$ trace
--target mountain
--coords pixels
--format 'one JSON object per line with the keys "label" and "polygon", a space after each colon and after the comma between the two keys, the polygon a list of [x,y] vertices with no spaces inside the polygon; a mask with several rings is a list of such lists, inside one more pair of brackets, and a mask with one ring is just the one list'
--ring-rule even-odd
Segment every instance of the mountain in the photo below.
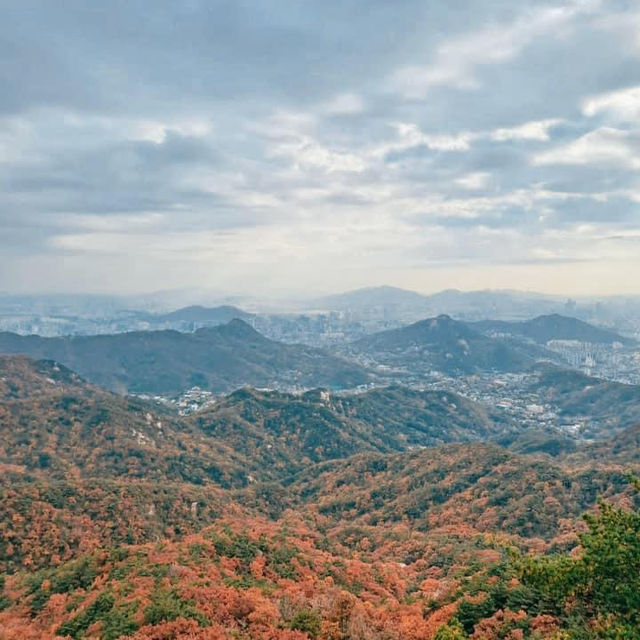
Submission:
{"label": "mountain", "polygon": [[574,464],[615,463],[627,468],[640,464],[640,421],[638,423],[619,432],[615,437],[590,444],[577,450],[566,456],[565,461]]}
{"label": "mountain", "polygon": [[470,321],[497,318],[508,320],[517,320],[530,317],[536,313],[559,313],[575,306],[559,298],[536,293],[507,290],[462,291],[451,289],[424,295],[416,292],[388,286],[361,289],[324,297],[313,301],[313,308],[349,312],[355,316],[364,318],[372,316],[383,317],[390,321],[408,321],[422,317],[445,314]]}
{"label": "mountain", "polygon": [[247,470],[257,479],[278,479],[292,474],[314,463],[346,457],[361,452],[394,452],[452,442],[469,442],[500,437],[517,432],[519,428],[499,411],[490,409],[454,393],[439,391],[415,391],[399,387],[391,387],[354,395],[336,395],[319,389],[298,395],[244,389],[235,392],[190,418],[191,423],[205,434],[223,442],[248,459]]}
{"label": "mountain", "polygon": [[182,481],[200,484],[211,482],[224,486],[245,486],[249,475],[258,480],[276,480],[291,474],[310,464],[364,452],[392,452],[453,442],[470,442],[517,433],[519,428],[502,414],[449,391],[415,391],[399,387],[377,389],[362,394],[341,396],[322,390],[293,394],[242,389],[220,399],[211,407],[184,418],[161,406],[130,397],[122,397],[92,386],[65,367],[52,361],[34,361],[18,355],[0,358],[0,415],[1,419],[0,464],[14,464],[33,472],[45,470],[50,478],[63,479],[70,476],[88,478],[138,478],[147,480]]}
{"label": "mountain", "polygon": [[[562,515],[576,511],[575,499],[592,505],[591,496],[606,484],[609,497],[633,505],[633,497],[621,489],[619,475],[567,473],[555,467],[531,464],[521,457],[504,457],[498,449],[477,450],[475,458],[446,450],[444,473],[457,472],[463,464],[460,482],[441,476],[423,453],[392,457],[385,466],[377,456],[355,459],[331,476],[325,473],[326,491],[305,511],[288,511],[282,519],[267,519],[237,506],[200,531],[181,539],[99,548],[92,539],[78,557],[51,567],[3,576],[0,585],[0,626],[5,640],[73,638],[153,640],[248,640],[256,637],[277,640],[427,640],[503,639],[540,640],[637,637],[638,551],[640,520],[637,504],[625,510],[604,504],[588,521],[589,532],[578,549],[576,531]],[[523,538],[494,531],[500,521],[508,528],[525,532],[561,532],[552,547],[539,538]],[[505,493],[508,488],[525,486],[531,481],[540,493],[532,497]],[[499,484],[501,469],[507,474],[506,488]],[[363,508],[372,510],[373,518],[358,513]],[[378,506],[386,501],[390,507],[386,512]],[[554,555],[540,553],[552,548]]]}
{"label": "mountain", "polygon": [[52,359],[64,364],[92,382],[118,392],[155,393],[175,393],[197,386],[217,392],[226,391],[245,386],[269,387],[273,386],[296,387],[324,386],[333,388],[350,387],[366,382],[369,376],[362,368],[318,349],[297,345],[286,345],[267,339],[241,320],[235,319],[227,324],[198,330],[189,334],[170,330],[126,333],[113,335],[48,338],[0,333],[0,354],[24,354],[37,359]]}
{"label": "mountain", "polygon": [[[608,447],[604,445],[600,447],[600,458],[604,458],[610,461],[614,460],[623,464],[638,464],[640,461],[640,421],[639,423],[626,429],[611,440]],[[592,452],[587,450],[589,454]]]}
{"label": "mountain", "polygon": [[252,314],[246,312],[236,307],[228,305],[224,305],[215,307],[205,307],[196,305],[186,307],[164,314],[153,316],[153,322],[160,324],[164,323],[175,324],[182,323],[202,326],[207,325],[216,325],[228,323],[235,319],[247,320],[253,317]]}
{"label": "mountain", "polygon": [[[522,541],[516,538],[473,532],[465,525],[426,531],[410,529],[409,519],[376,526],[346,523],[327,531],[328,517],[298,518],[292,513],[277,522],[245,513],[225,514],[214,524],[185,539],[144,545],[123,545],[107,550],[88,550],[75,560],[47,569],[3,577],[0,586],[0,627],[6,640],[73,638],[153,640],[247,640],[259,637],[274,640],[500,640],[544,640],[602,638],[637,639],[640,622],[637,617],[640,514],[637,506],[625,509],[607,504],[589,519],[581,548],[571,549],[567,543],[556,546],[554,555],[541,554],[541,540]],[[547,495],[546,508],[552,519],[561,502]],[[549,484],[561,486],[568,478],[559,474]],[[564,535],[576,541],[575,529]]]}
{"label": "mountain", "polygon": [[510,322],[491,320],[470,323],[474,329],[491,336],[508,336],[525,338],[542,345],[554,340],[567,340],[610,345],[617,343],[629,346],[637,343],[633,339],[624,337],[612,331],[594,326],[578,319],[557,314],[539,316],[530,320],[519,322]]}
{"label": "mountain", "polygon": [[[6,519],[0,518],[0,564],[15,566],[25,562],[50,563],[56,555],[70,558],[82,545],[83,538],[98,539],[104,544],[129,540],[141,542],[162,534],[192,532],[214,520],[235,495],[222,489],[241,489],[253,483],[277,483],[314,463],[364,452],[391,452],[446,442],[471,441],[511,432],[516,428],[498,413],[449,392],[415,392],[398,388],[375,390],[365,394],[341,397],[321,390],[298,395],[250,390],[236,391],[207,410],[185,418],[137,398],[118,396],[91,385],[55,361],[34,361],[21,356],[4,356],[0,358],[0,497]],[[49,553],[35,557],[28,546],[15,544],[18,539],[31,540],[36,533],[48,541]],[[4,539],[1,531],[12,521]]]}
{"label": "mountain", "polygon": [[598,469],[566,466],[546,458],[519,455],[496,446],[478,443],[470,445],[458,444],[385,456],[362,455],[314,466],[297,476],[288,489],[297,498],[300,508],[329,519],[334,526],[366,527],[368,535],[377,535],[371,529],[406,520],[418,531],[432,531],[439,528],[469,527],[478,532],[498,531],[527,538],[539,537],[549,541],[562,533],[563,518],[578,518],[583,511],[593,505],[597,496],[612,496],[625,490],[627,479],[623,468],[612,466]]}
{"label": "mountain", "polygon": [[450,289],[426,296],[427,302],[433,313],[439,314],[444,313],[454,316],[459,319],[476,320],[491,318],[511,319],[529,317],[537,311],[558,312],[564,308],[564,301],[554,297],[532,292],[509,290],[492,290],[462,291],[454,289]]}
{"label": "mountain", "polygon": [[378,362],[390,366],[400,367],[416,371],[417,366],[450,374],[468,374],[480,371],[494,370],[499,371],[519,371],[528,367],[537,360],[551,356],[541,348],[518,345],[486,336],[462,322],[457,321],[444,314],[437,317],[423,320],[405,327],[380,332],[357,341],[353,345],[356,351],[366,354]]}
{"label": "mountain", "polygon": [[65,367],[53,361],[34,361],[20,356],[12,357],[1,356],[0,361],[0,465],[10,465],[27,472],[45,472],[49,479],[63,480],[68,478],[133,479],[186,482],[197,484],[212,482],[225,486],[247,482],[243,470],[246,465],[245,459],[223,443],[209,440],[173,413],[135,398],[118,396],[90,385]]}
{"label": "mountain", "polygon": [[[0,357],[0,522],[0,572],[10,567],[51,565],[73,557],[84,547],[143,541],[195,531],[217,518],[224,502],[222,487],[246,485],[246,460],[224,443],[206,437],[174,414],[135,398],[124,398],[92,386],[65,367],[53,361],[34,361],[18,355]],[[195,514],[192,504],[200,505]]]}
{"label": "mountain", "polygon": [[[633,529],[635,497],[628,487],[627,471],[639,471],[636,429],[554,460],[546,456],[521,455],[478,441],[518,430],[501,415],[452,393],[389,387],[351,396],[315,390],[300,395],[240,389],[201,412],[185,418],[136,398],[123,398],[93,386],[58,362],[0,356],[0,627],[3,640],[73,638],[153,640],[225,640],[240,639],[303,640],[365,638],[372,640],[441,639],[440,628],[448,624],[454,638],[558,638],[559,614],[548,615],[548,603],[519,572],[518,550],[529,563],[533,553],[553,552],[536,560],[541,567],[577,561],[579,516],[602,496],[628,510],[600,506],[598,530],[618,522],[602,546],[623,570],[616,583],[637,594],[637,527]],[[567,624],[575,622],[575,592],[569,592]],[[458,439],[463,443],[421,448]]]}
{"label": "mountain", "polygon": [[426,307],[426,297],[416,292],[389,286],[379,286],[360,289],[339,294],[332,295],[317,299],[313,303],[319,308],[340,311],[367,311],[373,308],[386,307],[401,307],[405,308]]}
{"label": "mountain", "polygon": [[[462,580],[481,577],[488,569],[499,572],[506,555],[480,536],[465,542],[452,535],[430,540],[423,534],[415,534],[395,551],[370,549],[369,540],[356,529],[349,544],[331,538],[308,522],[284,520],[275,522],[239,514],[226,516],[188,539],[151,545],[121,546],[104,553],[87,552],[78,559],[47,570],[8,577],[0,615],[0,627],[6,640],[74,638],[153,640],[250,640],[260,638],[275,640],[418,640],[430,638],[457,610],[452,601]],[[414,547],[421,547],[420,559]]]}
{"label": "mountain", "polygon": [[496,438],[494,442],[503,446],[514,452],[522,454],[532,454],[543,453],[557,458],[576,451],[580,448],[580,443],[575,434],[569,434],[559,428],[549,429],[529,428],[514,435],[508,434],[501,438]]}
{"label": "mountain", "polygon": [[525,390],[532,394],[538,403],[551,405],[563,421],[581,425],[581,436],[587,438],[607,438],[626,428],[640,423],[640,386],[604,380],[585,375],[579,372],[548,365],[541,365],[535,369],[534,375],[525,381]]}
{"label": "mountain", "polygon": [[[60,364],[50,361],[34,362],[22,357],[1,357],[0,362],[0,397],[4,431],[0,463],[21,465],[33,473],[45,469],[50,476],[60,479],[69,476],[153,479],[241,487],[252,481],[278,481],[312,464],[367,452],[390,453],[451,443],[493,441],[522,452],[546,452],[556,456],[576,450],[578,442],[561,431],[524,430],[502,410],[488,408],[452,392],[414,390],[398,386],[376,389],[360,394],[335,394],[321,389],[299,394],[241,389],[217,400],[213,405],[188,417],[179,417],[163,407],[134,398],[123,398],[91,386]],[[591,431],[598,425],[600,438],[640,422],[639,389],[591,378],[573,372],[546,367],[526,379],[527,388],[558,408],[562,420],[588,419]]]}

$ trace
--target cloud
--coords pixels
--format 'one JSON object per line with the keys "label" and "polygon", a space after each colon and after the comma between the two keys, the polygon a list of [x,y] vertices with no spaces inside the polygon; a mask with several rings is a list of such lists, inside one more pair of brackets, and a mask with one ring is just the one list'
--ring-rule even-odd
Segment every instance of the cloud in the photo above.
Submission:
{"label": "cloud", "polygon": [[365,162],[355,154],[339,150],[334,150],[323,146],[310,137],[300,136],[281,143],[272,149],[272,155],[277,156],[283,156],[292,160],[295,169],[302,171],[308,168],[319,168],[329,173],[338,172],[361,172],[365,170],[366,166]]}
{"label": "cloud", "polygon": [[483,188],[487,187],[491,179],[491,174],[487,172],[472,172],[474,173],[465,174],[454,180],[455,184],[456,184],[464,189],[473,190],[483,189]]}
{"label": "cloud", "polygon": [[423,66],[410,65],[399,69],[393,77],[393,86],[409,98],[422,98],[434,87],[449,86],[461,89],[475,89],[480,85],[476,75],[477,69],[482,66],[502,64],[521,54],[524,49],[537,38],[543,36],[547,38],[562,34],[573,19],[582,13],[593,11],[598,3],[587,1],[574,1],[563,6],[549,7],[540,7],[526,11],[514,20],[501,24],[497,24],[444,41],[437,48],[432,62]]}
{"label": "cloud", "polygon": [[630,132],[608,127],[601,127],[584,135],[568,144],[537,154],[533,158],[533,164],[538,165],[586,165],[591,164],[634,169],[640,169],[640,132]]}
{"label": "cloud", "polygon": [[423,145],[432,150],[439,151],[464,151],[469,149],[470,143],[475,136],[471,133],[467,132],[462,132],[454,135],[444,134],[424,134],[414,123],[400,123],[396,126],[400,140],[400,146],[412,147]]}
{"label": "cloud", "polygon": [[640,86],[636,86],[589,97],[583,101],[582,108],[583,113],[590,117],[601,114],[618,121],[635,122],[637,123],[640,119]]}
{"label": "cloud", "polygon": [[640,56],[640,12],[634,3],[623,2],[612,2],[611,10],[600,17],[598,27],[612,36],[617,40],[619,49],[623,53],[630,53],[635,56]]}
{"label": "cloud", "polygon": [[621,240],[604,245],[598,238],[631,237],[638,232],[639,169],[638,52],[627,24],[636,24],[637,12],[623,2],[467,0],[451,4],[407,0],[400,6],[379,0],[311,3],[283,0],[269,4],[157,0],[152,13],[143,0],[116,0],[107,7],[70,0],[62,7],[43,0],[26,0],[5,9],[0,34],[0,213],[3,289],[138,290],[201,285],[239,289],[334,289],[385,282],[422,287],[504,283],[512,276],[491,269],[510,264],[526,286],[559,287],[578,273],[560,265],[549,282],[542,266],[592,262],[609,274],[604,261],[637,261]]}
{"label": "cloud", "polygon": [[361,96],[351,93],[344,93],[336,96],[325,104],[324,108],[326,112],[331,115],[352,115],[360,113],[364,110],[365,106],[364,101]]}
{"label": "cloud", "polygon": [[523,140],[548,141],[550,138],[549,130],[561,124],[564,120],[557,118],[553,118],[544,120],[529,122],[513,127],[498,128],[491,133],[491,138],[496,141],[500,142],[514,140]]}

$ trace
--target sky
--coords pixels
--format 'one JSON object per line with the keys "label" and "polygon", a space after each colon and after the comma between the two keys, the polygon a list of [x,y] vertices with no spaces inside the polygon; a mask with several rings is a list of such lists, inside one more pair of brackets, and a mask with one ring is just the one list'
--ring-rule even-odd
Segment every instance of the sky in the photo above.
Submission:
{"label": "sky", "polygon": [[17,293],[129,293],[194,287],[257,295],[324,293],[385,284],[417,290],[511,288],[571,295],[640,294],[640,3],[620,0],[574,0],[562,2],[495,0],[253,0],[0,1],[0,291]]}

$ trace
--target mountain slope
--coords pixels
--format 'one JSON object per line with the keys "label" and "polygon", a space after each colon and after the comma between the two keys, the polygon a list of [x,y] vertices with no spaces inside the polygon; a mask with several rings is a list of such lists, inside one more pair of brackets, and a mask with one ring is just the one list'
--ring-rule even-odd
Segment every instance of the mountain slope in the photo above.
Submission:
{"label": "mountain slope", "polygon": [[474,441],[516,433],[518,428],[503,415],[456,394],[442,391],[414,391],[398,387],[373,390],[363,394],[339,396],[322,390],[293,394],[242,389],[216,401],[213,406],[188,417],[180,417],[158,406],[130,397],[124,398],[91,386],[63,366],[51,361],[33,361],[20,356],[0,357],[0,463],[24,466],[29,471],[45,470],[50,478],[63,479],[68,477],[133,478],[243,486],[249,475],[258,480],[276,480],[315,462],[346,457],[361,452],[394,452],[446,443]]}
{"label": "mountain slope", "polygon": [[0,571],[23,566],[47,566],[73,557],[81,550],[129,542],[141,542],[193,532],[217,518],[226,499],[221,488],[246,484],[246,460],[223,443],[207,438],[172,414],[133,398],[123,398],[91,386],[63,366],[53,361],[36,362],[20,356],[0,357]]}
{"label": "mountain slope", "polygon": [[583,437],[607,438],[623,429],[640,423],[640,386],[614,382],[588,376],[579,372],[548,365],[542,365],[536,368],[535,373],[526,384],[526,389],[536,396],[538,402],[553,406],[561,418],[574,420],[578,423],[584,423],[586,430],[582,433]]}
{"label": "mountain slope", "polygon": [[355,456],[346,460],[318,465],[300,474],[289,488],[301,508],[324,517],[339,529],[347,522],[352,526],[382,527],[404,520],[413,528],[424,531],[453,528],[486,532],[499,532],[531,538],[550,540],[561,534],[564,518],[578,518],[584,510],[594,505],[597,496],[611,496],[625,491],[628,483],[625,471],[618,466],[591,468],[564,466],[547,458],[518,455],[493,445],[474,444],[448,446],[387,456],[371,455]]}
{"label": "mountain slope", "polygon": [[245,386],[304,386],[350,387],[365,382],[368,376],[363,369],[318,349],[296,345],[286,345],[267,339],[241,320],[236,319],[225,325],[203,329],[187,334],[171,331],[134,332],[114,335],[49,338],[0,333],[0,353],[24,354],[39,359],[53,359],[67,366],[92,382],[119,392],[175,393],[196,385],[214,391],[226,391]]}
{"label": "mountain slope", "polygon": [[519,371],[531,365],[538,358],[548,357],[547,352],[539,348],[516,345],[503,341],[488,337],[468,326],[445,315],[427,319],[402,328],[383,331],[364,338],[353,344],[354,349],[371,357],[377,361],[391,366],[410,367],[419,363],[421,366],[452,374],[467,374],[482,370]]}
{"label": "mountain slope", "polygon": [[[480,534],[465,524],[422,531],[412,528],[409,518],[373,526],[360,520],[332,526],[328,515],[290,512],[278,522],[240,512],[222,515],[215,524],[183,540],[96,550],[90,546],[79,558],[52,568],[10,575],[0,581],[0,627],[5,640],[75,638],[154,640],[246,640],[263,637],[272,640],[433,640],[443,638],[555,640],[561,638],[637,638],[638,564],[639,515],[637,505],[630,512],[602,505],[598,516],[589,520],[590,537],[582,537],[583,547],[568,554],[577,541],[574,526],[563,523],[562,555],[539,555],[545,546],[542,540],[524,540],[502,534]],[[562,487],[569,477],[552,473],[545,488],[549,493]],[[547,495],[545,505],[549,514],[565,503],[566,490],[557,501]],[[537,551],[536,556],[517,557],[517,548]],[[634,497],[618,493],[629,509]],[[331,483],[331,488],[341,493],[344,485]],[[379,489],[388,489],[384,477]]]}
{"label": "mountain slope", "polygon": [[393,307],[401,309],[408,308],[413,309],[426,308],[426,298],[417,292],[389,286],[374,287],[364,288],[324,297],[316,300],[315,305],[319,308],[340,311],[365,311],[381,307]]}
{"label": "mountain slope", "polygon": [[222,400],[206,411],[185,418],[135,398],[123,398],[90,385],[65,367],[53,361],[33,361],[21,356],[0,356],[0,499],[4,513],[0,520],[0,565],[17,567],[24,563],[49,564],[57,558],[71,558],[87,541],[107,545],[128,541],[141,542],[162,536],[171,537],[195,531],[218,517],[224,506],[234,502],[236,494],[222,489],[241,489],[255,482],[272,484],[319,461],[341,458],[364,451],[385,452],[444,442],[473,440],[514,428],[498,415],[452,393],[416,392],[400,389],[383,389],[356,396],[340,397],[321,390],[299,395],[241,390]]}
{"label": "mountain slope", "polygon": [[[622,463],[634,470],[638,460],[619,458],[620,445],[588,465],[594,456],[568,457],[566,464],[541,457],[523,456],[476,441],[499,436],[515,428],[498,414],[452,393],[385,388],[358,395],[337,395],[315,390],[301,395],[240,390],[199,414],[182,418],[135,399],[123,398],[95,388],[56,362],[34,362],[20,356],[0,358],[0,500],[4,508],[0,521],[0,561],[7,567],[54,564],[86,547],[184,536],[217,519],[226,509],[277,514],[289,509],[349,539],[352,525],[366,529],[366,535],[382,544],[389,528],[403,522],[416,531],[498,532],[549,541],[562,533],[562,522],[577,517],[580,511],[594,504],[597,494],[616,495],[627,481]],[[415,451],[409,449],[458,441],[465,442]]]}
{"label": "mountain slope", "polygon": [[489,320],[471,323],[471,327],[488,335],[497,336],[515,336],[525,338],[543,345],[550,341],[557,340],[572,340],[590,343],[611,345],[617,343],[624,345],[636,344],[634,340],[622,336],[613,331],[597,327],[575,318],[554,314],[535,317],[530,320],[519,322],[510,322]]}
{"label": "mountain slope", "polygon": [[[298,518],[277,522],[237,516],[225,518],[184,541],[166,541],[153,545],[123,546],[106,553],[87,553],[75,561],[45,571],[8,577],[5,597],[0,584],[4,605],[0,611],[0,627],[6,640],[52,640],[65,637],[111,640],[128,637],[138,640],[382,640],[420,640],[429,638],[455,612],[450,600],[462,576],[482,572],[478,559],[496,567],[503,556],[479,536],[469,542],[443,537],[430,543],[423,534],[408,541],[404,553],[368,553],[365,542],[357,554]],[[443,565],[438,542],[461,562],[456,566]],[[419,544],[423,550],[419,561],[400,562]],[[475,567],[461,567],[462,561],[475,559]]]}
{"label": "mountain slope", "polygon": [[193,324],[202,326],[207,325],[214,325],[225,324],[235,319],[248,320],[253,315],[236,307],[228,305],[224,305],[215,307],[205,307],[197,305],[192,305],[164,314],[153,316],[154,323],[174,323]]}
{"label": "mountain slope", "polygon": [[609,439],[592,443],[573,452],[563,458],[567,462],[573,464],[584,464],[605,463],[622,465],[627,468],[640,465],[640,422],[625,429]]}
{"label": "mountain slope", "polygon": [[313,463],[340,458],[367,451],[387,453],[452,442],[467,442],[498,437],[516,432],[518,427],[498,411],[488,410],[481,405],[451,392],[435,391],[414,391],[397,386],[355,395],[336,395],[317,390],[298,395],[244,389],[227,396],[212,407],[192,416],[190,420],[197,429],[225,443],[247,458],[251,474],[258,478],[275,478],[293,473]]}
{"label": "mountain slope", "polygon": [[122,398],[89,385],[65,367],[52,361],[35,362],[23,357],[0,357],[0,464],[21,468],[30,473],[44,473],[48,479],[64,480],[69,478],[136,479],[197,483],[214,482],[225,486],[244,483],[245,460],[223,443],[206,438],[195,429],[172,414],[135,398]]}

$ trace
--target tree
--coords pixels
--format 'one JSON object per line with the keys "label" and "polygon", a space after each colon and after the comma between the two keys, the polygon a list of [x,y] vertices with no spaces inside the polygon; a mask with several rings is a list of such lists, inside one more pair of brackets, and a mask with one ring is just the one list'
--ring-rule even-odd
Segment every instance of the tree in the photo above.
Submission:
{"label": "tree", "polygon": [[[563,556],[530,560],[523,563],[521,570],[522,581],[533,588],[539,597],[541,611],[553,613],[562,616],[572,638],[609,638],[617,640],[625,640],[640,637],[640,512],[637,508],[626,510],[601,500],[598,513],[584,516],[589,530],[580,536],[582,552],[577,558]],[[632,479],[636,491],[640,491],[640,480]]]}
{"label": "tree", "polygon": [[434,640],[467,640],[467,636],[464,631],[461,625],[458,621],[454,620],[448,624],[440,628],[435,635]]}
{"label": "tree", "polygon": [[293,630],[298,630],[307,634],[310,638],[314,639],[319,637],[322,630],[322,620],[318,614],[311,610],[300,610],[289,623],[289,627]]}

